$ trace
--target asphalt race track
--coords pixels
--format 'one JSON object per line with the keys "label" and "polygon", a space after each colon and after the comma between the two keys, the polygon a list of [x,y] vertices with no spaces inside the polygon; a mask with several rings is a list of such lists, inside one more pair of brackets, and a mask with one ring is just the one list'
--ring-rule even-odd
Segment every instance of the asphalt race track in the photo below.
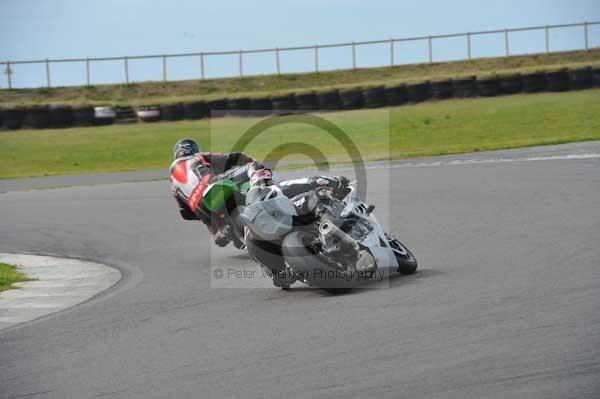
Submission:
{"label": "asphalt race track", "polygon": [[[368,169],[370,201],[376,203],[376,216],[396,231],[420,261],[418,274],[393,279],[388,289],[363,289],[340,297],[305,288],[289,290],[211,288],[211,265],[231,267],[250,263],[243,253],[232,248],[216,252],[203,225],[181,220],[166,181],[111,184],[28,191],[9,191],[0,195],[0,252],[51,254],[89,259],[118,267],[125,276],[118,284],[91,301],[65,311],[0,332],[0,398],[333,398],[599,398],[600,390],[600,157],[540,157],[549,147],[517,152],[533,159],[522,160],[512,152],[476,155],[474,159],[512,157],[512,161],[444,164],[399,164],[389,168],[389,180],[378,168]],[[574,146],[579,153],[600,154],[600,142]],[[392,194],[391,202],[378,193],[388,184]],[[571,155],[571,146],[556,149]]]}

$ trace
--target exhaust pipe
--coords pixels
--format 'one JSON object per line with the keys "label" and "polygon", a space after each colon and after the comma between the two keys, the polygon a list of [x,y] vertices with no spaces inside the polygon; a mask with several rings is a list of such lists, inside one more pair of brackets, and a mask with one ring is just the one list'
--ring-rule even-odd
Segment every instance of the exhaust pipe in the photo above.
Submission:
{"label": "exhaust pipe", "polygon": [[335,238],[339,240],[343,245],[348,246],[355,249],[358,249],[358,245],[355,240],[343,231],[337,227],[334,223],[329,220],[325,219],[319,225],[319,231],[322,235],[326,236],[330,236]]}

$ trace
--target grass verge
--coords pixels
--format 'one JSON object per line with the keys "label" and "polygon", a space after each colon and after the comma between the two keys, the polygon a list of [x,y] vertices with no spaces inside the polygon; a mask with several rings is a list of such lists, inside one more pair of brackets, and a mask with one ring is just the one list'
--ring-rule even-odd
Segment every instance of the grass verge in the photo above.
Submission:
{"label": "grass verge", "polygon": [[453,78],[470,75],[500,75],[519,72],[530,72],[538,70],[551,70],[567,67],[577,67],[585,65],[597,65],[600,61],[600,49],[593,49],[589,51],[576,51],[545,54],[475,59],[471,61],[458,61],[427,64],[397,65],[393,67],[365,68],[353,70],[341,70],[312,73],[259,76],[236,78],[166,82],[140,82],[128,84],[80,86],[28,89],[0,90],[0,107],[23,106],[42,104],[80,104],[91,103],[95,105],[144,105],[196,100],[209,100],[219,98],[254,97],[275,95],[296,92],[360,86],[389,85],[419,81]]}
{"label": "grass verge", "polygon": [[0,263],[0,292],[13,288],[12,284],[16,282],[30,281],[33,280],[24,274],[17,271],[15,266],[3,263]]}
{"label": "grass verge", "polygon": [[[573,92],[533,94],[434,102],[392,108],[326,113],[320,115],[342,128],[356,145],[367,160],[393,159],[469,152],[591,140],[600,140],[600,89]],[[205,150],[228,152],[242,134],[257,122],[257,118],[240,118],[226,117],[221,119],[149,124],[122,125],[58,130],[24,130],[0,133],[0,178],[10,178],[90,172],[110,172],[156,168],[167,168],[171,161],[170,151],[174,142],[183,136],[197,139]],[[247,147],[246,152],[261,160],[279,144],[301,141],[315,145],[330,159],[344,161],[345,152],[341,145],[318,129],[307,125],[285,124],[273,128],[258,137]],[[289,161],[306,159],[301,153],[286,157]]]}

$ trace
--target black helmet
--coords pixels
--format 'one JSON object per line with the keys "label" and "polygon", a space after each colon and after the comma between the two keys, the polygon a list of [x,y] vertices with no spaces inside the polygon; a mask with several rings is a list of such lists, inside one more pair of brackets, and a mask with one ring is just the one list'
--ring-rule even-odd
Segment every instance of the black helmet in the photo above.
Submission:
{"label": "black helmet", "polygon": [[175,160],[182,157],[193,155],[200,152],[200,146],[196,141],[192,139],[186,138],[187,139],[182,139],[176,142],[172,150],[173,154],[173,159]]}

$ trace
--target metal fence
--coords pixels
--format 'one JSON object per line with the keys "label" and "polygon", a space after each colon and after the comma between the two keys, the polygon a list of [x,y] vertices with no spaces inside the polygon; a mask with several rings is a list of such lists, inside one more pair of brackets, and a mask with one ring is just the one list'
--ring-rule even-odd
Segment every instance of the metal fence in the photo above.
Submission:
{"label": "metal fence", "polygon": [[282,73],[280,53],[287,52],[313,50],[313,72],[319,72],[319,49],[351,47],[351,65],[347,69],[354,69],[358,68],[356,53],[357,47],[372,45],[389,44],[389,66],[402,65],[395,55],[395,44],[405,42],[414,42],[423,41],[427,43],[428,49],[428,63],[435,62],[433,47],[434,40],[462,37],[465,37],[466,52],[468,61],[474,59],[471,42],[473,36],[490,35],[504,35],[504,56],[510,56],[510,33],[529,31],[545,31],[545,53],[551,53],[550,31],[554,29],[581,27],[583,31],[583,41],[578,49],[590,50],[589,27],[595,25],[600,25],[600,21],[586,22],[580,23],[538,26],[449,34],[367,41],[305,46],[244,50],[189,53],[114,57],[33,60],[23,61],[5,61],[0,64],[5,66],[4,71],[9,89],[13,88],[11,65],[26,64],[45,64],[46,87],[51,87],[51,64],[66,63],[83,63],[85,67],[86,85],[93,84],[90,74],[90,63],[101,61],[123,61],[123,82],[130,84],[129,61],[145,59],[162,59],[162,81],[168,81],[167,60],[172,58],[191,57],[198,57],[198,78],[202,80],[207,79],[205,75],[205,61],[210,56],[237,55],[238,73],[228,77],[244,77],[244,55],[249,54],[270,53],[274,55],[274,71],[278,76]]}

